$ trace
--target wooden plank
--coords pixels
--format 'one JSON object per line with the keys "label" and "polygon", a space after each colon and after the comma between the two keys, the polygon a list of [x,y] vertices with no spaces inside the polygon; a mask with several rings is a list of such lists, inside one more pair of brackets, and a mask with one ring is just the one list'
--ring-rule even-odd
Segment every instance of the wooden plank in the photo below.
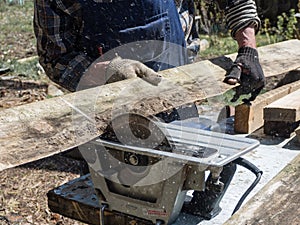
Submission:
{"label": "wooden plank", "polygon": [[[284,74],[284,77],[278,81],[278,82],[274,88],[277,87],[279,87],[296,81],[300,80],[300,68],[298,68],[298,69],[287,72],[289,73]],[[273,78],[272,76],[271,80]],[[268,84],[268,81],[267,82]]]}
{"label": "wooden plank", "polygon": [[251,104],[242,104],[235,107],[235,119],[234,128],[236,133],[251,133],[259,128],[263,126],[264,122],[263,115],[263,108],[276,100],[281,98],[299,89],[300,89],[300,80],[290,84],[285,85],[270,91],[260,95]]}
{"label": "wooden plank", "polygon": [[[207,60],[161,72],[164,79],[157,88],[137,78],[81,91],[63,96],[0,111],[0,171],[5,169],[55,154],[82,144],[102,134],[113,115],[128,111],[140,112],[145,115],[154,114],[185,104],[195,102],[213,96],[219,95],[233,87],[222,82],[225,72],[224,67],[228,66],[228,60],[216,62]],[[261,55],[261,62],[267,76],[277,75],[300,67],[300,50],[300,40],[292,40],[258,48]],[[74,105],[89,116],[85,117],[75,111],[70,105]],[[234,58],[234,54],[229,57]]]}
{"label": "wooden plank", "polygon": [[[209,73],[198,72],[199,78],[199,83],[193,79],[186,73],[184,69],[191,70],[191,65],[183,68],[178,68],[168,71],[163,72],[165,78],[157,88],[143,81],[136,79],[128,80],[82,91],[55,98],[50,99],[0,111],[0,170],[42,158],[74,147],[84,143],[96,137],[102,133],[113,114],[129,111],[139,111],[146,115],[153,114],[190,102],[206,98],[207,94],[213,95],[219,93],[220,90],[210,92],[201,89],[202,82],[207,83],[213,80],[208,78],[207,74],[218,76],[221,92],[226,90],[230,87],[222,83],[221,78],[224,73],[222,69],[208,62],[204,62],[201,66],[207,66],[207,69],[203,69]],[[74,105],[94,120],[96,120],[91,122],[74,111],[67,103]],[[216,81],[213,81],[215,87]],[[193,75],[197,75],[196,71]]]}
{"label": "wooden plank", "polygon": [[300,224],[300,210],[299,206],[300,198],[300,184],[299,186],[300,178],[300,155],[299,155],[290,163],[277,175],[269,182],[253,197],[232,216],[229,220],[224,223],[224,225],[258,224]]}
{"label": "wooden plank", "polygon": [[264,108],[263,113],[264,111],[264,120],[269,121],[291,122],[296,122],[300,120],[300,89],[299,89],[273,102]]}

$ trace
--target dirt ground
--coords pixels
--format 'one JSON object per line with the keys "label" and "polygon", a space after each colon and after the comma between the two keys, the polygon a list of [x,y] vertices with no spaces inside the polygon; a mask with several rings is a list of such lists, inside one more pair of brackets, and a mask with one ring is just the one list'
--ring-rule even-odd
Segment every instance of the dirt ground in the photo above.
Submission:
{"label": "dirt ground", "polygon": [[47,197],[46,195],[48,191],[73,179],[81,175],[82,173],[83,164],[79,161],[70,159],[60,155],[47,158],[15,168],[5,170],[0,172],[0,225],[19,225],[64,224],[68,225],[83,224],[76,221],[66,218],[55,213],[50,212],[47,206]]}

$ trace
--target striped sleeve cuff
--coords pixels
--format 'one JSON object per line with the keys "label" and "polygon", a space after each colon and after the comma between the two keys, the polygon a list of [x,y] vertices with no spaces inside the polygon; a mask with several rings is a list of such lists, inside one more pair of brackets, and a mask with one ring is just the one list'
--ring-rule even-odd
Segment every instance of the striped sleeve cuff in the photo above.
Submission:
{"label": "striped sleeve cuff", "polygon": [[255,27],[256,33],[260,30],[261,22],[258,16],[257,11],[256,5],[254,0],[247,0],[245,1],[236,1],[232,6],[228,7],[225,11],[225,17],[227,26],[231,31],[231,36],[234,38],[237,31],[238,31],[244,28],[252,25]]}

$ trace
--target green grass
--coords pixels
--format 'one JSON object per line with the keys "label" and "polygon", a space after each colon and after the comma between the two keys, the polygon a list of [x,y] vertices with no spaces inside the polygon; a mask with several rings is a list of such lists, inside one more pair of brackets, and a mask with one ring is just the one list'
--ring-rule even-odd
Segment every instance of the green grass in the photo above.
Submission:
{"label": "green grass", "polygon": [[42,73],[43,73],[41,69],[38,65],[38,58],[34,58],[24,62],[13,61],[10,68],[12,69],[14,74],[16,74],[20,77],[25,77],[23,78],[37,80],[41,78]]}
{"label": "green grass", "polygon": [[32,33],[33,31],[32,21],[33,19],[33,1],[25,1],[25,5],[24,6],[16,5],[9,5],[2,2],[4,1],[0,1],[0,19],[1,31],[1,35],[5,35],[7,32],[20,33],[28,32]]}
{"label": "green grass", "polygon": [[[236,53],[238,51],[238,47],[237,43],[231,36],[227,35],[228,36],[213,35],[209,36],[205,35],[200,35],[200,38],[208,40],[210,46],[209,48],[205,50],[200,52],[200,55],[199,55],[201,59],[206,59],[213,58],[218,56],[227,55],[232,53]],[[277,42],[283,41],[283,39],[279,37],[274,35],[272,36],[264,34],[257,34],[256,36],[257,46],[259,47],[271,44],[273,44]]]}
{"label": "green grass", "polygon": [[7,4],[2,0],[0,0],[0,25],[1,29],[0,36],[0,67],[9,67],[11,71],[8,75],[17,76],[23,79],[40,79],[41,71],[37,64],[37,58],[21,63],[18,62],[18,59],[30,57],[36,54],[35,46],[36,42],[33,29],[33,17],[34,13],[33,8],[33,0],[25,1],[25,5],[21,6],[16,4]]}
{"label": "green grass", "polygon": [[25,1],[25,6],[16,5],[12,5],[6,4],[1,0],[0,3],[0,57],[0,61],[12,60],[16,57],[17,58],[23,57],[22,53],[28,48],[35,45],[36,41],[35,42],[33,27],[33,1]]}
{"label": "green grass", "polygon": [[230,36],[226,36],[212,35],[211,36],[205,35],[200,35],[200,39],[205,39],[209,41],[210,46],[209,48],[205,50],[200,52],[200,57],[201,59],[205,59],[212,58],[218,56],[229,54],[237,51],[237,46],[236,41],[233,40]]}

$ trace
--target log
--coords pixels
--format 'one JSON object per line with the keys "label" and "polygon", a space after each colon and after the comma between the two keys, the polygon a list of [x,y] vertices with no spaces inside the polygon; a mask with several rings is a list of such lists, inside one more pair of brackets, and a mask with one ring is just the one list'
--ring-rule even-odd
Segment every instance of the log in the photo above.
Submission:
{"label": "log", "polygon": [[300,180],[300,155],[299,155],[290,163],[277,175],[269,182],[253,197],[243,206],[228,220],[223,224],[226,225],[256,224],[299,224],[300,220],[299,216],[300,188],[299,184]]}
{"label": "log", "polygon": [[[72,148],[87,142],[103,133],[112,116],[131,111],[140,112],[146,115],[155,114],[176,107],[205,99],[209,97],[220,95],[232,88],[232,86],[222,83],[226,71],[222,68],[228,67],[229,60],[216,62],[205,60],[193,64],[162,71],[163,81],[156,87],[151,85],[137,78],[123,81],[68,94],[64,96],[49,99],[0,111],[0,171],[12,167],[43,158]],[[300,67],[299,56],[300,40],[291,40],[259,48],[260,58],[266,77],[278,75]],[[236,54],[227,57],[233,59]]]}
{"label": "log", "polygon": [[246,134],[251,133],[264,125],[264,121],[263,112],[264,107],[277,100],[299,89],[300,89],[300,81],[296,81],[296,82],[282,86],[278,88],[272,90],[260,95],[250,104],[242,104],[235,107],[235,119],[234,128],[236,133],[242,133]]}

